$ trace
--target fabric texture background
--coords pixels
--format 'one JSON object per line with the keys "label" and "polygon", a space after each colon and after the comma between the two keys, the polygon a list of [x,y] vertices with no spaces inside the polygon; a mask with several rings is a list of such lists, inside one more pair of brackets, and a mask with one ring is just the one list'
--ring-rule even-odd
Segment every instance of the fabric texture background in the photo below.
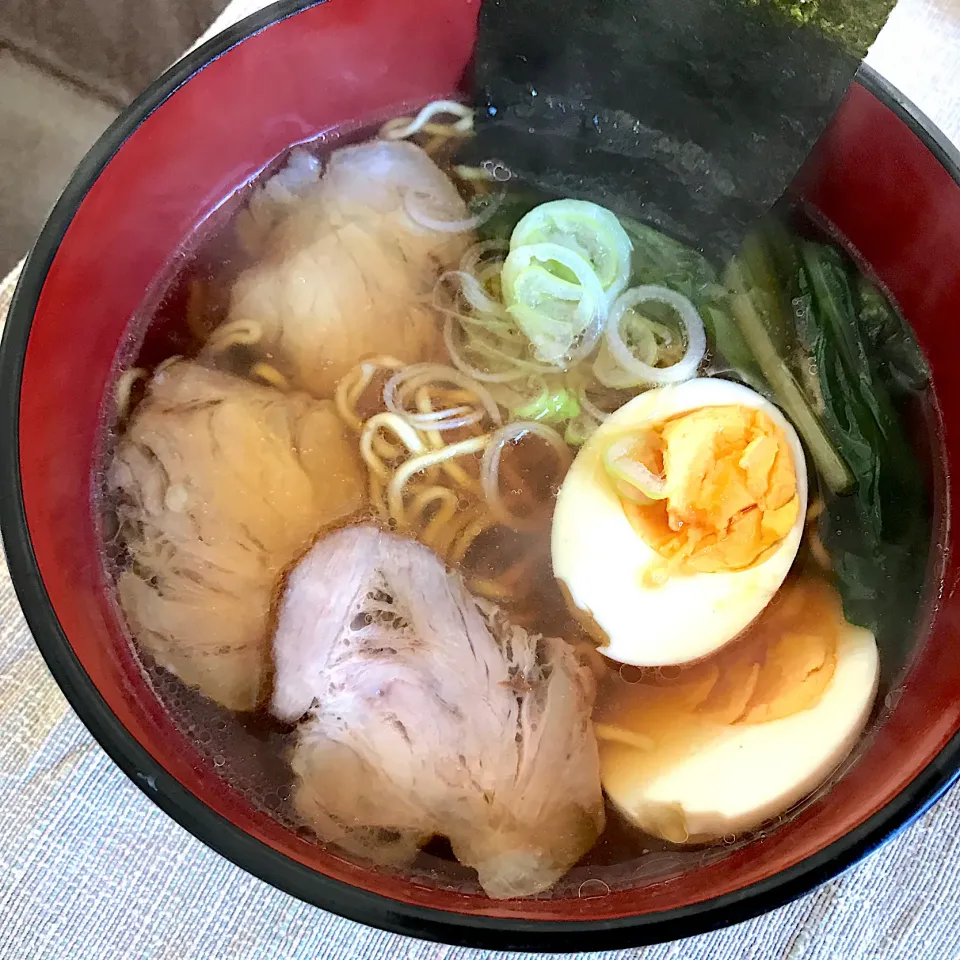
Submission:
{"label": "fabric texture background", "polygon": [[[429,944],[371,930],[293,900],[223,860],[166,817],[113,766],[69,708],[35,649],[0,559],[0,960],[279,960],[393,958],[400,960],[492,960],[506,955]],[[956,788],[922,819],[856,867],[796,903],[754,921],[716,933],[665,945],[596,956],[667,960],[960,960],[960,788]],[[869,58],[956,141],[960,143],[960,0],[902,0]],[[214,27],[214,31],[264,5],[256,0],[235,0]],[[0,325],[6,313],[17,271],[0,285]]]}
{"label": "fabric texture background", "polygon": [[109,100],[119,107],[125,105],[159,72],[165,69],[228,4],[225,0],[49,0],[4,0],[0,5],[0,40]]}

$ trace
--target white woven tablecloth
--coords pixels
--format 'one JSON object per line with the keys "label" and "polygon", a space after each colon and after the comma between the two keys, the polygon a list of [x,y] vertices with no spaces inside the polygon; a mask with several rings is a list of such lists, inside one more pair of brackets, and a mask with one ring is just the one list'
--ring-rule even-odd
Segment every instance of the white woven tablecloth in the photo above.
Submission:
{"label": "white woven tablecloth", "polygon": [[[304,960],[308,958],[430,960],[501,956],[413,941],[355,925],[294,900],[256,880],[211,852],[168,818],[116,770],[70,710],[35,650],[0,560],[0,960]],[[667,960],[960,960],[960,787],[917,824],[860,865],[804,899],[771,915],[726,931],[668,945],[606,955]],[[960,0],[902,0],[869,59],[959,143],[960,136]],[[218,29],[264,5],[256,0],[235,0],[214,27]],[[0,287],[0,324],[12,289],[12,277]]]}

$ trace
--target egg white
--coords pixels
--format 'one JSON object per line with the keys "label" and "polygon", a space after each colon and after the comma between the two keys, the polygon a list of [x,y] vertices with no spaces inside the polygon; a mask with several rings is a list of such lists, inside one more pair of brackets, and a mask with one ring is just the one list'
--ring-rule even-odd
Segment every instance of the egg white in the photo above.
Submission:
{"label": "egg white", "polygon": [[838,639],[836,671],[817,704],[785,718],[752,725],[730,725],[699,732],[686,752],[672,744],[658,756],[656,745],[644,754],[642,765],[633,766],[638,750],[618,743],[600,744],[602,784],[613,805],[641,830],[677,843],[702,842],[753,828],[789,809],[823,782],[847,756],[861,734],[874,702],[879,675],[879,657],[873,633],[847,624]]}
{"label": "egg white", "polygon": [[[561,583],[574,610],[602,644],[601,653],[614,660],[639,666],[662,666],[689,662],[708,656],[738,635],[758,616],[777,592],[795,559],[803,533],[808,494],[807,473],[803,449],[793,427],[773,404],[745,386],[721,379],[703,378],[643,393],[612,415],[583,447],[567,475],[558,496],[552,527],[553,572]],[[735,405],[762,410],[782,430],[793,452],[800,505],[797,522],[766,560],[743,571],[677,574],[660,587],[645,584],[644,573],[664,560],[633,528],[603,465],[603,455],[611,442],[626,433],[702,407]]]}

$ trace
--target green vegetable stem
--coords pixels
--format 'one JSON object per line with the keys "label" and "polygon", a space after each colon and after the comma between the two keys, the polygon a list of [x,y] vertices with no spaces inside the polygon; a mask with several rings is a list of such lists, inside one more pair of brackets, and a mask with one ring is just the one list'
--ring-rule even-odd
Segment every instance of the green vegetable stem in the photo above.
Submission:
{"label": "green vegetable stem", "polygon": [[[770,221],[753,232],[724,275],[730,289],[730,309],[751,356],[770,389],[799,430],[820,473],[827,495],[821,529],[849,620],[874,630],[895,630],[903,637],[910,611],[893,607],[920,589],[931,520],[920,465],[906,435],[897,401],[926,386],[930,375],[913,337],[884,295],[837,248],[789,236],[780,224]],[[730,362],[742,346],[735,343]]]}

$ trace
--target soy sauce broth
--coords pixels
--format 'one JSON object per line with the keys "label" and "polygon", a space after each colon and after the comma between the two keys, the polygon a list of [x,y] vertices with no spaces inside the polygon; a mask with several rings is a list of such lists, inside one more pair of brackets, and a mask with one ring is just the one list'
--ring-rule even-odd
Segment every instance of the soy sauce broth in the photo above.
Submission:
{"label": "soy sauce broth", "polygon": [[[877,632],[882,668],[881,687],[866,738],[830,780],[793,809],[764,827],[705,846],[677,846],[640,832],[607,803],[607,828],[591,852],[545,896],[589,899],[611,890],[654,884],[725,857],[729,852],[760,840],[827,795],[832,784],[856,759],[892,704],[914,652],[927,615],[924,586],[933,525],[933,489],[935,446],[928,384],[904,389],[896,397],[897,413],[907,425],[928,497],[919,507],[927,551],[909,579],[890,579],[885,585],[892,613]],[[221,708],[158,667],[147,654],[139,654],[144,673],[179,730],[231,789],[239,792],[256,808],[307,839],[314,838],[291,807],[292,777],[286,758],[292,744],[292,730],[263,713],[245,717]],[[133,322],[125,354],[131,365],[150,370],[171,356],[196,357],[209,333],[226,317],[232,281],[253,262],[237,240],[232,219],[256,183],[243,190],[201,229]],[[510,613],[518,622],[547,635],[559,635],[581,645],[590,643],[571,615],[550,570],[548,538],[542,544],[542,566],[530,573],[531,588],[525,601]],[[437,838],[424,847],[413,866],[402,871],[417,883],[479,894],[474,872],[457,863],[446,840]],[[783,206],[777,214],[791,232],[823,242],[843,243],[814,213],[795,204]],[[518,547],[509,536],[487,538],[480,546],[489,569],[503,568],[518,558]],[[528,479],[553,468],[548,457],[529,450],[517,459],[517,474]],[[226,368],[242,373],[250,358],[237,350],[226,359]],[[811,467],[811,481],[818,487],[828,514],[839,500],[820,486]],[[118,558],[107,552],[107,565],[115,575]],[[802,550],[798,565],[813,563],[808,550]],[[557,483],[554,477],[546,485],[555,491]],[[345,139],[358,139],[352,130]],[[904,323],[903,336],[911,336]]]}

